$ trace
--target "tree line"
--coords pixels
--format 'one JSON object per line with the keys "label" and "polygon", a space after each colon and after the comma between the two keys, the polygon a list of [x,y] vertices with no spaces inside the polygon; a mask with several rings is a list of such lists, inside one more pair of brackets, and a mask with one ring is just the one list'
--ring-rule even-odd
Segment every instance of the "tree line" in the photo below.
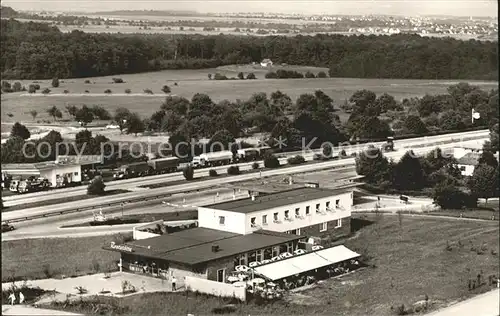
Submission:
{"label": "tree line", "polygon": [[366,36],[319,35],[286,37],[282,36],[248,37],[224,35],[211,36],[162,34],[158,35],[136,34],[92,34],[79,31],[63,33],[48,24],[1,19],[1,45],[0,67],[2,78],[37,79],[102,76],[129,73],[137,73],[165,69],[208,68],[231,64],[247,64],[269,58],[278,63],[324,67],[329,68],[329,77],[428,79],[471,79],[498,80],[498,52],[496,43],[471,40],[463,41],[446,38],[427,38],[416,35]]}

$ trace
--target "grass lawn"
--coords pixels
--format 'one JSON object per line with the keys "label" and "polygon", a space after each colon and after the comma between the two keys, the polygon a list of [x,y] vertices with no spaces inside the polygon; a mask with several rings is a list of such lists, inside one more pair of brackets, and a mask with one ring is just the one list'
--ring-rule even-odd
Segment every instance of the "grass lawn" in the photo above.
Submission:
{"label": "grass lawn", "polygon": [[[22,121],[29,122],[34,121],[28,111],[35,110],[39,111],[36,120],[52,120],[46,112],[50,106],[55,105],[63,111],[64,118],[70,118],[64,110],[66,105],[98,104],[112,112],[119,107],[125,107],[144,116],[149,116],[160,107],[166,96],[161,90],[163,85],[170,85],[173,94],[190,98],[196,93],[206,93],[216,101],[226,99],[234,101],[237,99],[246,100],[254,93],[261,92],[272,93],[278,89],[287,94],[294,100],[301,94],[322,90],[333,98],[337,106],[359,89],[367,89],[379,94],[386,92],[399,99],[415,96],[422,96],[426,93],[433,94],[446,93],[446,87],[456,82],[433,80],[402,80],[334,78],[318,79],[263,79],[265,71],[260,71],[234,66],[226,66],[215,69],[189,70],[169,70],[150,73],[117,75],[113,76],[81,79],[71,79],[61,80],[60,87],[54,89],[50,85],[51,80],[43,80],[39,81],[42,90],[47,87],[51,90],[51,95],[44,96],[37,92],[37,96],[30,96],[25,92],[1,94],[2,107],[1,112],[3,121],[8,122]],[[224,81],[208,80],[208,75],[217,72],[231,76],[235,76],[241,70],[251,70],[256,72],[257,80],[230,80]],[[488,82],[481,85],[482,88],[489,89],[497,86],[497,82]],[[126,83],[118,84],[112,83],[112,77],[121,77]],[[143,90],[148,88],[155,94],[150,96],[143,94]],[[340,119],[345,121],[348,115],[339,111]],[[110,89],[115,95],[102,95],[106,89]],[[124,95],[124,89],[131,89],[132,95]],[[34,81],[25,80],[21,83],[26,86]],[[91,84],[85,84],[84,80],[90,80]],[[8,113],[14,114],[12,118],[7,117]],[[473,84],[480,84],[480,82],[469,81]],[[63,94],[64,90],[68,90],[69,94]],[[178,82],[178,86],[174,86],[174,82]],[[85,90],[90,91],[86,96]]]}
{"label": "grass lawn", "polygon": [[[400,223],[397,216],[382,216],[364,216],[376,223],[363,228],[352,238],[345,242],[346,246],[364,255],[372,266],[338,279],[331,279],[299,294],[292,294],[286,302],[282,301],[259,306],[252,302],[245,304],[237,305],[233,314],[248,315],[382,315],[395,315],[390,306],[404,305],[410,306],[428,295],[433,308],[472,296],[489,289],[488,284],[469,292],[467,283],[469,279],[475,279],[478,273],[483,272],[484,279],[493,274],[498,275],[498,253],[499,247],[498,222],[468,222],[456,220],[450,220],[404,217]],[[93,298],[94,302],[100,302],[114,305],[113,309],[120,315],[156,315],[161,314],[184,315],[188,313],[199,315],[213,314],[213,309],[226,304],[230,301],[217,298],[182,294],[153,293],[133,296],[126,299],[104,298]],[[97,314],[89,308],[90,304],[76,303],[68,309],[89,314]],[[482,255],[471,250],[471,245],[475,247],[485,245],[487,249]],[[446,249],[447,243],[451,246],[451,250]],[[491,249],[497,253],[492,255]],[[459,246],[459,240],[463,247]]]}
{"label": "grass lawn", "polygon": [[[2,212],[6,212],[13,211],[30,208],[46,206],[69,202],[78,201],[94,198],[97,196],[89,195],[74,195],[63,198],[53,199],[42,201],[11,206],[2,208]],[[126,193],[130,192],[129,190],[119,189],[112,190],[106,191],[103,196],[109,196],[113,195]]]}
{"label": "grass lawn", "polygon": [[119,260],[119,254],[101,249],[101,247],[113,241],[117,242],[121,242],[127,238],[131,238],[131,234],[124,235],[119,234],[112,236],[103,236],[79,238],[63,238],[29,239],[2,242],[2,282],[11,281],[13,277],[15,280],[24,279],[40,279],[50,277],[59,277],[64,274],[66,277],[84,275],[88,273],[96,273],[97,264],[101,272],[114,270],[118,270],[115,261]]}
{"label": "grass lawn", "polygon": [[494,216],[495,221],[498,221],[500,213],[498,210],[482,209],[472,209],[470,210],[446,210],[436,211],[426,213],[426,215],[445,216],[460,217],[461,213],[463,218],[483,219],[490,220]]}

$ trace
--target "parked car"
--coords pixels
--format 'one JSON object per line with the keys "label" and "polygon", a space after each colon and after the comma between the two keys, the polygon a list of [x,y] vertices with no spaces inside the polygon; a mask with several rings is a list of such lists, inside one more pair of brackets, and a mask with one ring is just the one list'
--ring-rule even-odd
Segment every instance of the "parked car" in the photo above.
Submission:
{"label": "parked car", "polygon": [[2,225],[2,233],[11,231],[15,229],[14,226],[4,223]]}

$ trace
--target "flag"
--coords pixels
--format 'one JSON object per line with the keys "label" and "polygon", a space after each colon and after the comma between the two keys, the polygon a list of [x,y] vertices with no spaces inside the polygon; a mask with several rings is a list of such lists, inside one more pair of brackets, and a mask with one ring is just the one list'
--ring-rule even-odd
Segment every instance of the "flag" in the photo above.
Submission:
{"label": "flag", "polygon": [[476,111],[474,110],[476,109],[472,109],[472,113],[471,114],[472,118],[472,122],[474,122],[474,120],[480,119],[480,113]]}

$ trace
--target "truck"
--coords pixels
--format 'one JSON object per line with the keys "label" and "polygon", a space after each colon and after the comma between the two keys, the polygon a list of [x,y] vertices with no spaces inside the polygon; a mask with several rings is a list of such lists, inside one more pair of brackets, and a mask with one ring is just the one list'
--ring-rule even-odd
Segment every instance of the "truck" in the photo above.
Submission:
{"label": "truck", "polygon": [[236,158],[237,160],[242,162],[255,161],[260,157],[260,150],[257,148],[244,148],[246,149],[241,149],[237,150]]}
{"label": "truck", "polygon": [[42,177],[36,178],[31,177],[25,180],[20,181],[18,188],[18,192],[21,193],[25,193],[42,191],[50,188],[51,187],[51,183],[47,179]]}
{"label": "truck", "polygon": [[133,163],[125,165],[123,165],[112,175],[116,179],[123,179],[143,176],[148,175],[150,172],[150,165],[146,162],[136,162],[138,163]]}
{"label": "truck", "polygon": [[213,166],[229,164],[233,159],[233,153],[230,151],[222,151],[216,152],[205,153],[198,156],[193,157],[192,163],[192,167],[197,168]]}
{"label": "truck", "polygon": [[18,192],[18,188],[19,184],[21,181],[21,179],[19,178],[14,178],[16,179],[12,179],[10,182],[9,190],[12,192]]}
{"label": "truck", "polygon": [[382,152],[391,152],[395,150],[394,147],[394,138],[392,137],[387,137],[387,141],[381,147]]}
{"label": "truck", "polygon": [[151,169],[150,168],[150,173],[159,174],[173,172],[177,171],[177,170],[179,163],[179,158],[175,157],[165,157],[167,158],[163,158],[153,159],[149,160],[148,163]]}

